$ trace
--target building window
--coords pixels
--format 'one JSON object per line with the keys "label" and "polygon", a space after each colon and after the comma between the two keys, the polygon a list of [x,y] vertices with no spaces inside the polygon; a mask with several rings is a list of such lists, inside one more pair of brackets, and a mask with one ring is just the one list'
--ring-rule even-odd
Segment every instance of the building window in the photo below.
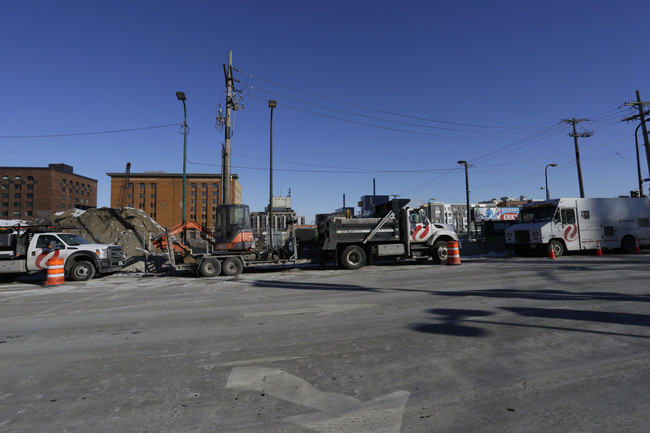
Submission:
{"label": "building window", "polygon": [[154,193],[150,194],[150,198],[152,198],[152,199],[156,197],[156,195],[157,194]]}
{"label": "building window", "polygon": [[151,189],[155,189],[156,187],[156,183],[151,183],[150,186]]}
{"label": "building window", "polygon": [[4,217],[8,217],[8,211],[2,211],[0,214],[1,215]]}
{"label": "building window", "polygon": [[2,193],[2,198],[4,199],[8,199],[9,197],[9,193]]}
{"label": "building window", "polygon": [[140,189],[144,189],[145,188],[145,184],[143,183],[139,183],[139,187]]}
{"label": "building window", "polygon": [[3,207],[1,208],[7,208],[9,207],[9,203],[7,202],[2,202],[1,206]]}
{"label": "building window", "polygon": [[20,211],[13,211],[12,213],[13,217],[20,217]]}
{"label": "building window", "polygon": [[14,202],[14,206],[15,208],[19,208],[21,205],[21,203],[19,202]]}
{"label": "building window", "polygon": [[207,191],[202,191],[201,194],[203,196],[207,196]]}
{"label": "building window", "polygon": [[32,215],[33,217],[33,211],[25,211],[25,216],[31,217]]}
{"label": "building window", "polygon": [[25,204],[26,208],[33,208],[33,202],[26,202]]}
{"label": "building window", "polygon": [[63,202],[60,206],[61,209],[65,209],[65,205]]}
{"label": "building window", "polygon": [[66,192],[66,188],[64,187],[62,187],[62,192]]}
{"label": "building window", "polygon": [[26,187],[29,190],[33,190],[34,188],[33,189],[34,185],[32,184],[27,184]]}
{"label": "building window", "polygon": [[14,180],[22,180],[22,177],[20,175],[16,175],[14,178]]}
{"label": "building window", "polygon": [[196,184],[194,183],[193,182],[190,186],[191,189],[196,189]]}
{"label": "building window", "polygon": [[196,191],[191,191],[190,194],[192,196],[196,196]]}
{"label": "building window", "polygon": [[8,180],[10,179],[9,176],[5,175],[2,177],[2,180]]}
{"label": "building window", "polygon": [[27,199],[31,199],[33,198],[33,194],[29,193],[27,193],[26,196]]}
{"label": "building window", "polygon": [[19,184],[15,184],[15,188],[13,189],[17,190],[21,190],[21,185]]}
{"label": "building window", "polygon": [[27,177],[27,180],[30,181],[34,181],[34,177],[30,175],[30,176]]}
{"label": "building window", "polygon": [[2,190],[7,190],[9,189],[8,186],[9,185],[4,184],[1,186]]}
{"label": "building window", "polygon": [[20,193],[14,193],[14,198],[16,198],[20,199],[21,195]]}

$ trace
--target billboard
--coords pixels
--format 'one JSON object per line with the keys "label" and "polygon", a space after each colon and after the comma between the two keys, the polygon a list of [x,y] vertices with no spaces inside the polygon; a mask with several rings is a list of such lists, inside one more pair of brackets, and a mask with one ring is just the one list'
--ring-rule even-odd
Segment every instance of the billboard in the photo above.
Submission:
{"label": "billboard", "polygon": [[519,215],[519,207],[494,207],[492,208],[474,208],[474,215],[476,221],[513,221],[518,219]]}

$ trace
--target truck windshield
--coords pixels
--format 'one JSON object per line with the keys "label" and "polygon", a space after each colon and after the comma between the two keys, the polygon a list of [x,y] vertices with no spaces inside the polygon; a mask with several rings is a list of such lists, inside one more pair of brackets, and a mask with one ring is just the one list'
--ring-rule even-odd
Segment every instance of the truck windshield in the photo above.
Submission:
{"label": "truck windshield", "polygon": [[545,206],[536,206],[524,208],[521,209],[519,215],[519,222],[523,223],[540,222],[547,222],[552,220],[554,214],[556,209],[556,205],[547,205]]}
{"label": "truck windshield", "polygon": [[89,242],[80,236],[79,236],[75,234],[58,234],[59,237],[67,244],[71,246],[75,246],[83,244],[88,244]]}

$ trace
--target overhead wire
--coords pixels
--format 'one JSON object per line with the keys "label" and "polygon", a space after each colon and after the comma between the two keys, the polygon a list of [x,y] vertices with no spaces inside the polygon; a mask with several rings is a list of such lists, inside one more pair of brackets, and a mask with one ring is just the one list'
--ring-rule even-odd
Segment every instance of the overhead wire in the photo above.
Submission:
{"label": "overhead wire", "polygon": [[170,124],[151,126],[145,127],[133,128],[114,130],[98,131],[82,132],[74,133],[54,134],[32,135],[22,135],[4,136],[0,136],[0,139],[7,139],[30,138],[43,138],[64,137],[79,136],[90,135],[107,134],[128,132],[146,130],[169,127],[174,126],[181,126],[184,124],[174,123],[175,124]]}

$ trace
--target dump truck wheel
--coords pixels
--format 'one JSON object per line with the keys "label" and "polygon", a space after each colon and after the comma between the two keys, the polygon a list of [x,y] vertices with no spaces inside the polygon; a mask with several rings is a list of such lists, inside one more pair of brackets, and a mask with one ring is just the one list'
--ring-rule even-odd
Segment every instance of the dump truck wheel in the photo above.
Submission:
{"label": "dump truck wheel", "polygon": [[200,264],[198,270],[199,275],[203,277],[214,277],[218,276],[221,271],[221,264],[218,260],[214,259],[204,259]]}
{"label": "dump truck wheel", "polygon": [[240,274],[243,270],[243,266],[242,261],[234,257],[229,257],[223,261],[222,267],[222,271],[223,275],[228,276],[236,276]]}
{"label": "dump truck wheel", "polygon": [[436,264],[446,264],[448,255],[447,242],[445,241],[437,241],[431,248],[431,256]]}
{"label": "dump truck wheel", "polygon": [[72,266],[69,271],[69,277],[74,281],[86,281],[92,279],[95,274],[95,269],[92,263],[85,261],[79,261]]}
{"label": "dump truck wheel", "polygon": [[342,253],[340,262],[342,266],[346,269],[353,270],[358,269],[364,266],[366,262],[366,255],[364,250],[360,247],[356,245],[350,245],[344,249]]}

